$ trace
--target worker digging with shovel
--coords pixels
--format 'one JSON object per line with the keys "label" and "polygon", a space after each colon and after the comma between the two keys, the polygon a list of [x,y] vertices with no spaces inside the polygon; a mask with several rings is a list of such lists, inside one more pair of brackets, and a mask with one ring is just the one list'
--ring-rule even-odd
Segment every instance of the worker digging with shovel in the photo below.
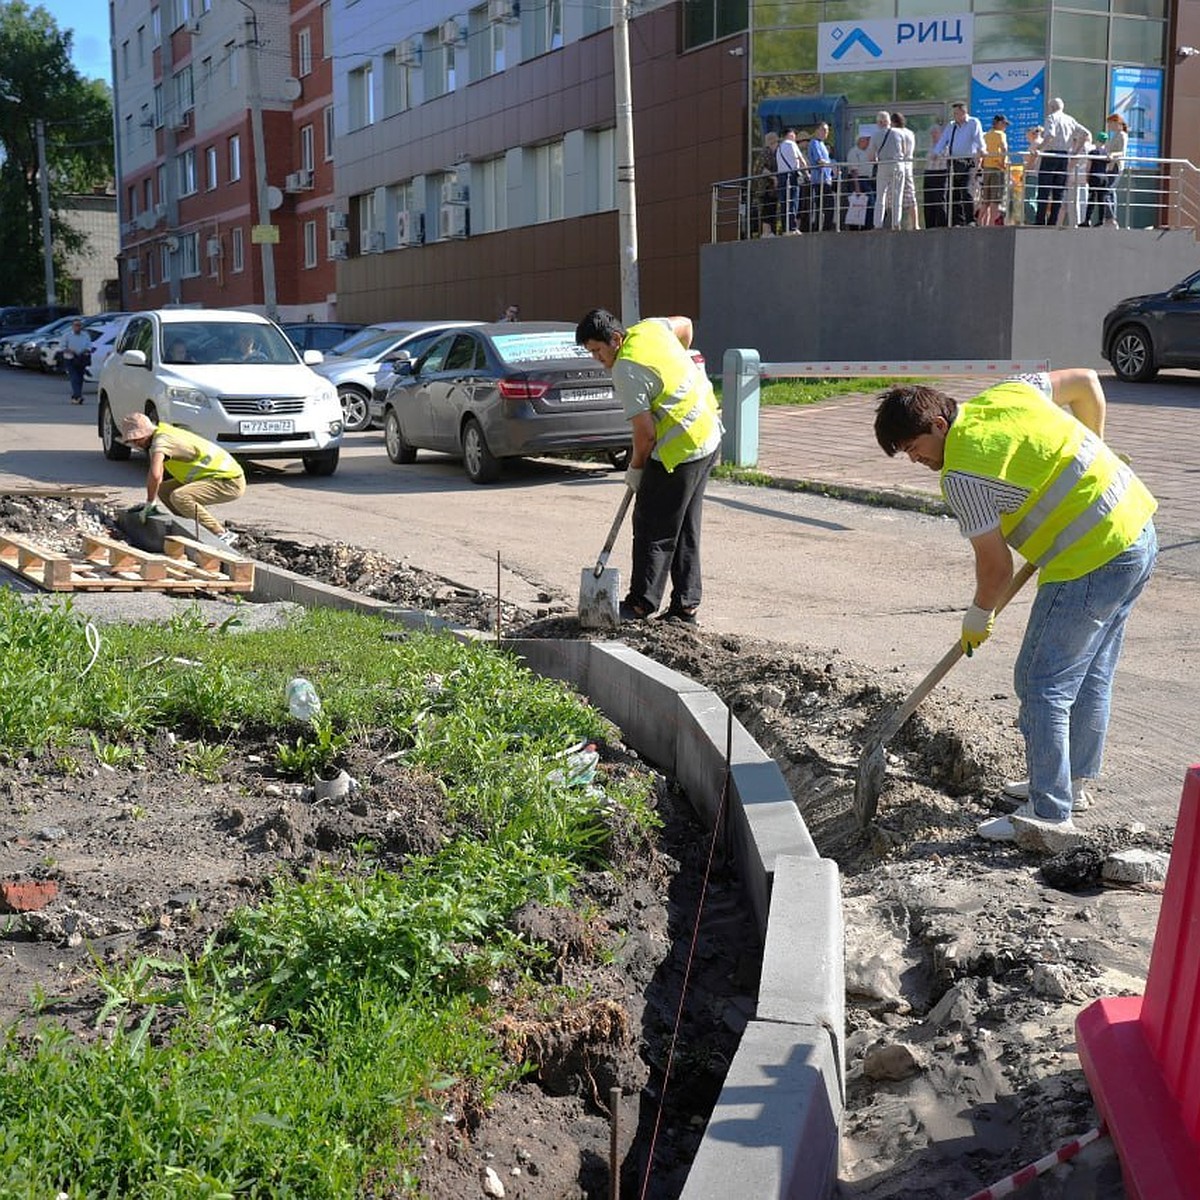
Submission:
{"label": "worker digging with shovel", "polygon": [[1105,398],[1095,370],[1071,369],[1009,379],[963,403],[931,387],[906,385],[882,393],[873,426],[878,442],[890,457],[899,452],[940,473],[942,493],[975,551],[975,592],[960,629],[962,650],[969,656],[989,638],[997,603],[1013,580],[1013,548],[1040,569],[1038,588],[1013,674],[1029,780],[1005,784],[1006,793],[1024,802],[1010,815],[985,820],[976,831],[987,840],[1014,841],[1019,830],[1049,851],[1064,849],[1075,829],[1071,814],[1091,806],[1082,784],[1099,774],[1108,725],[1113,680],[1130,611],[1151,575],[1156,558],[1155,499],[1126,462],[1104,444]]}
{"label": "worker digging with shovel", "polygon": [[688,317],[647,318],[626,329],[611,312],[594,308],[578,324],[575,340],[612,373],[615,392],[631,424],[632,450],[624,482],[634,495],[632,570],[628,592],[619,605],[620,621],[648,620],[659,608],[669,579],[672,593],[663,617],[695,625],[702,594],[700,550],[703,496],[720,444],[722,430],[711,383],[688,352],[693,336],[693,323]]}

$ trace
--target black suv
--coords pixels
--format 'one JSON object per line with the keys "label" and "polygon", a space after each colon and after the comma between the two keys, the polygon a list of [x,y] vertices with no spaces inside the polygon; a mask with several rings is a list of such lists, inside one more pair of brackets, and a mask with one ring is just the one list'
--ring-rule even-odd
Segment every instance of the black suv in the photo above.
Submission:
{"label": "black suv", "polygon": [[8,306],[0,307],[0,337],[34,331],[62,317],[78,315],[80,311],[78,307],[63,305],[43,305],[39,306]]}
{"label": "black suv", "polygon": [[1152,380],[1160,368],[1200,368],[1200,272],[1196,272],[1164,292],[1126,298],[1111,309],[1104,319],[1102,338],[1102,353],[1111,364],[1118,378],[1132,383]]}

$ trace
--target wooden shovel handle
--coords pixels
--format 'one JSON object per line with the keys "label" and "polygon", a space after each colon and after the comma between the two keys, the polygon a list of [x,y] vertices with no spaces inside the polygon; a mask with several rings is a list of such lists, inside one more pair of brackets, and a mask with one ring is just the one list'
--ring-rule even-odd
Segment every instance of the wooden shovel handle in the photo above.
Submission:
{"label": "wooden shovel handle", "polygon": [[615,543],[619,531],[634,495],[633,490],[627,487],[594,569],[594,577],[599,578],[602,574]]}
{"label": "wooden shovel handle", "polygon": [[[960,639],[948,651],[891,716],[879,741],[886,742],[900,729],[922,702],[964,654]],[[997,602],[994,611],[998,615],[1038,570],[1037,564],[1026,562],[1013,576],[1009,584]]]}

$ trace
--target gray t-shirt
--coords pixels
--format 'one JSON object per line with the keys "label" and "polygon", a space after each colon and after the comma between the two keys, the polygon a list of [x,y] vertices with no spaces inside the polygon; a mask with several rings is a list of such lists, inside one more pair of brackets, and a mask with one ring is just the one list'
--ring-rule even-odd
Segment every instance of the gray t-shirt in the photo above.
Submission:
{"label": "gray t-shirt", "polygon": [[[652,412],[652,400],[662,393],[662,380],[654,370],[640,363],[618,358],[613,367],[612,374],[615,394],[622,404],[626,418],[631,420],[638,414]],[[706,457],[714,451],[720,443],[721,430],[719,420],[712,434],[705,443],[683,461],[692,461]],[[664,318],[651,318],[671,330],[670,321]],[[656,446],[651,454],[652,458],[661,459]]]}

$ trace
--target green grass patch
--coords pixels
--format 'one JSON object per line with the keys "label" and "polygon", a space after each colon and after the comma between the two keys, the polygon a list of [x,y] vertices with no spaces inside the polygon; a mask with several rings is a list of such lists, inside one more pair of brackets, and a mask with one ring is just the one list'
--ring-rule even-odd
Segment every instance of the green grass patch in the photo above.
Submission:
{"label": "green grass patch", "polygon": [[[839,396],[864,394],[875,395],[889,387],[901,384],[920,382],[916,379],[897,377],[838,377],[834,378],[812,378],[765,381],[760,388],[760,406],[799,406],[820,403]],[[712,380],[719,403],[723,394],[723,381],[719,377]]]}
{"label": "green grass patch", "polygon": [[[139,760],[148,738],[161,726],[182,730],[179,770],[208,779],[228,763],[233,739],[291,750],[298,774],[366,731],[385,731],[406,761],[442,782],[453,831],[441,849],[386,872],[365,856],[300,877],[281,875],[262,904],[239,910],[201,955],[97,965],[100,1038],[78,1039],[44,1018],[36,1033],[8,1031],[0,1042],[0,1196],[346,1197],[364,1194],[410,1194],[422,1138],[453,1095],[455,1107],[485,1103],[519,1073],[496,1045],[494,995],[500,979],[553,1001],[553,963],[509,928],[513,911],[532,901],[566,905],[581,871],[607,867],[614,824],[645,833],[653,826],[648,777],[625,771],[591,793],[555,778],[566,745],[616,734],[603,717],[559,683],[538,678],[492,646],[427,633],[391,641],[396,626],[357,614],[314,609],[287,628],[246,633],[208,629],[194,612],[166,626],[105,626],[94,664],[82,622],[67,603],[44,608],[0,596],[0,755],[38,752],[51,772],[78,750],[113,765]],[[297,722],[286,711],[285,684],[297,674],[312,680],[324,704],[319,722]]]}

